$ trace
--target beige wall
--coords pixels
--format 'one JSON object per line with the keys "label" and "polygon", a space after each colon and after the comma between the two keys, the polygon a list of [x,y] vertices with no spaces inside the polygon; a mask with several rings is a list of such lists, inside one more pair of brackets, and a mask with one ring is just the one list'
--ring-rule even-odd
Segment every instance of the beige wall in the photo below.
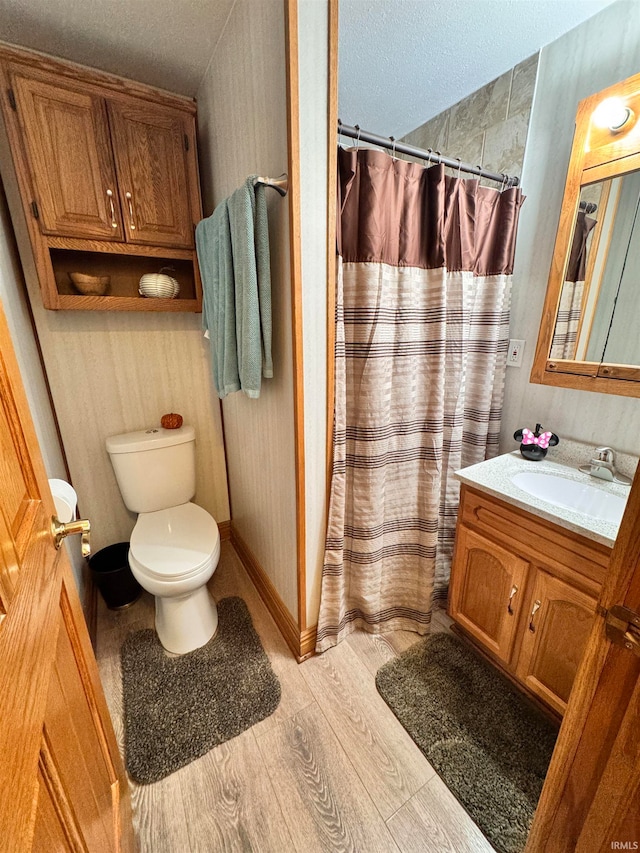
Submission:
{"label": "beige wall", "polygon": [[306,582],[307,626],[317,624],[326,527],[326,441],[327,419],[326,383],[327,345],[327,165],[328,151],[327,127],[328,67],[326,49],[328,34],[328,6],[315,0],[299,0],[298,10],[300,123],[301,221],[304,369],[304,442],[305,450]]}
{"label": "beige wall", "polygon": [[0,149],[0,168],[6,179],[6,187],[34,318],[74,488],[78,494],[80,511],[92,521],[92,549],[128,539],[136,519],[123,504],[105,447],[106,436],[159,424],[162,413],[177,410],[196,428],[198,485],[195,499],[220,522],[229,518],[223,442],[219,405],[209,378],[208,352],[200,331],[201,315],[152,313],[50,311],[43,308],[17,192],[5,139]]}
{"label": "beige wall", "polygon": [[[297,620],[297,573],[291,298],[289,264],[288,200],[271,191],[267,193],[271,254],[274,379],[264,380],[259,400],[251,400],[241,393],[229,394],[223,405],[230,496],[234,525],[273,583],[292,616]],[[251,174],[277,176],[287,170],[286,54],[284,24],[284,3],[280,0],[237,0],[197,95],[199,111],[200,157],[206,215]]]}
{"label": "beige wall", "polygon": [[[67,479],[64,461],[49,397],[45,378],[30,317],[23,274],[4,192],[0,184],[0,298],[10,331],[46,471],[49,478]],[[79,593],[84,599],[84,563],[78,542],[71,540],[66,543]]]}
{"label": "beige wall", "polygon": [[516,448],[512,435],[517,428],[540,422],[563,438],[574,438],[593,445],[604,444],[637,455],[639,447],[640,400],[531,384],[529,378],[555,239],[571,147],[576,109],[580,100],[638,72],[640,51],[640,26],[636,3],[623,0],[612,5],[543,49],[541,54],[522,177],[523,191],[527,197],[521,212],[515,262],[511,328],[511,337],[526,339],[523,367],[508,370],[502,426],[502,445],[504,452]]}
{"label": "beige wall", "polygon": [[41,363],[30,317],[23,274],[4,191],[0,184],[0,298],[8,323],[43,458],[48,476],[64,479],[66,475],[64,463]]}
{"label": "beige wall", "polygon": [[522,167],[539,55],[535,54],[406,135],[403,141],[424,149],[430,148],[473,165],[482,164],[487,170],[521,177]]}

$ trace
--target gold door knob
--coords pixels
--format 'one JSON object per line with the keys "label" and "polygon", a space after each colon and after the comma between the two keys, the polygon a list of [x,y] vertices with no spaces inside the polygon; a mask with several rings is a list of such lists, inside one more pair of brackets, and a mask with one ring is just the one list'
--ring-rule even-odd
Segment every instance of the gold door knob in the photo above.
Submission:
{"label": "gold door knob", "polygon": [[86,558],[90,556],[91,552],[90,543],[90,521],[86,519],[80,519],[66,523],[60,522],[57,517],[53,516],[51,522],[51,529],[56,549],[61,547],[63,539],[70,535],[81,534],[81,542],[82,556]]}

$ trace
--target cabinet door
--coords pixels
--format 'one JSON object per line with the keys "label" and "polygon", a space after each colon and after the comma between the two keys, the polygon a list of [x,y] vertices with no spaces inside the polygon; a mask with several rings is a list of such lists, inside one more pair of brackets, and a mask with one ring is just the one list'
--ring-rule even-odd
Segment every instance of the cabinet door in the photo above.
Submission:
{"label": "cabinet door", "polygon": [[459,524],[457,535],[456,550],[452,571],[450,590],[450,616],[481,644],[503,661],[508,662],[512,651],[528,566],[526,561]]}
{"label": "cabinet door", "polygon": [[523,640],[518,658],[516,674],[525,685],[559,713],[564,714],[573,683],[595,615],[596,599],[576,588],[569,582],[561,579],[541,569],[536,569],[533,591],[528,604],[528,616],[523,628]]}
{"label": "cabinet door", "polygon": [[185,135],[188,129],[185,116],[174,110],[142,104],[110,101],[108,107],[122,209],[124,214],[127,242],[188,248],[194,245],[193,222],[190,207]]}
{"label": "cabinet door", "polygon": [[41,231],[46,234],[123,241],[123,235],[105,104],[102,99],[82,91],[51,84],[41,80],[15,75],[12,81],[37,204]]}

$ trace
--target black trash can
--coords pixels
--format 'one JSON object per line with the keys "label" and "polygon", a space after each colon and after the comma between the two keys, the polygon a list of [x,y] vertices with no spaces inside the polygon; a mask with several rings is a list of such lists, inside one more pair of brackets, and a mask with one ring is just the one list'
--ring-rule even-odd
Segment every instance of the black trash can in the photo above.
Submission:
{"label": "black trash can", "polygon": [[132,574],[128,561],[129,542],[114,544],[102,549],[88,559],[89,564],[93,577],[108,608],[114,610],[122,609],[134,603],[141,595],[142,589]]}

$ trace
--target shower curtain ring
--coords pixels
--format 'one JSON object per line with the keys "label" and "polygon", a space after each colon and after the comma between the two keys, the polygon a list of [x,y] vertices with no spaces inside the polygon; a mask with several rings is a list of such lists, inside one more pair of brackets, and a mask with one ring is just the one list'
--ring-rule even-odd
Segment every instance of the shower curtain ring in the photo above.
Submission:
{"label": "shower curtain ring", "polygon": [[502,173],[502,182],[500,192],[503,193],[507,185],[508,180],[508,176],[504,173]]}
{"label": "shower curtain ring", "polygon": [[442,163],[442,155],[440,151],[435,151],[436,156],[437,154],[438,160],[438,165],[441,165]]}
{"label": "shower curtain ring", "polygon": [[396,141],[394,137],[390,136],[389,138],[392,143],[392,158],[395,162],[396,158]]}
{"label": "shower curtain ring", "polygon": [[456,159],[458,163],[457,178],[460,179],[461,167],[461,158],[456,158]]}
{"label": "shower curtain ring", "polygon": [[356,124],[355,126],[354,126],[357,131],[356,143],[355,147],[357,148],[359,147],[361,130],[360,126]]}
{"label": "shower curtain ring", "polygon": [[429,155],[428,161],[429,163],[433,162],[433,149],[428,147],[427,152]]}

